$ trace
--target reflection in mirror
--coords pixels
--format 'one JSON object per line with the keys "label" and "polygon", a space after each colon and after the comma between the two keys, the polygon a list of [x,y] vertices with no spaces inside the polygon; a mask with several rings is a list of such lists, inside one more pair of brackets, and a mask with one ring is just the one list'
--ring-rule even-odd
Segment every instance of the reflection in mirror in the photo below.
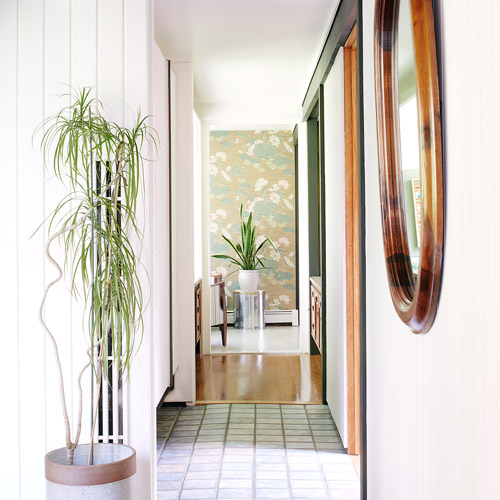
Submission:
{"label": "reflection in mirror", "polygon": [[398,32],[398,83],[399,105],[400,149],[403,178],[406,226],[412,268],[415,276],[418,274],[419,261],[420,231],[419,217],[420,213],[420,185],[418,129],[418,122],[413,42],[409,0],[400,0],[399,7]]}

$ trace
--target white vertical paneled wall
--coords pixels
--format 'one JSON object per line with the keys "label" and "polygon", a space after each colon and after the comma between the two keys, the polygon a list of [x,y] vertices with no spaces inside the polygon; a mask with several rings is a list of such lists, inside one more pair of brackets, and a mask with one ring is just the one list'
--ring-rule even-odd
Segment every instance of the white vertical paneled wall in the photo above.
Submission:
{"label": "white vertical paneled wall", "polygon": [[196,398],[195,383],[194,270],[194,248],[193,153],[193,78],[191,62],[171,62],[171,70],[175,78],[171,93],[173,115],[172,124],[172,148],[173,154],[172,193],[173,212],[172,233],[174,257],[173,282],[173,307],[174,321],[173,325],[174,359],[174,369],[175,373],[174,388],[166,397],[166,401],[194,402]]}
{"label": "white vertical paneled wall", "polygon": [[154,227],[153,235],[154,241],[154,265],[155,273],[151,278],[153,283],[154,291],[153,295],[155,316],[154,320],[155,342],[155,404],[159,403],[170,382],[171,367],[170,362],[170,268],[169,211],[169,133],[168,110],[169,103],[168,88],[169,75],[168,70],[168,64],[159,48],[155,43],[154,52],[155,63],[154,80],[154,88],[155,104],[154,125],[159,137],[159,155],[154,167],[154,194],[153,199],[154,207],[153,211]]}
{"label": "white vertical paneled wall", "polygon": [[498,425],[500,418],[500,347],[498,319],[500,270],[498,259],[500,252],[500,175],[498,171],[500,62],[497,52],[500,41],[500,4],[492,0],[477,3],[471,0],[436,1],[439,16],[436,22],[442,45],[443,101],[446,203],[444,269],[439,309],[433,328],[426,335],[414,335],[401,323],[392,307],[385,273],[378,188],[373,57],[373,18],[374,0],[364,1],[364,77],[367,268],[368,496],[371,500],[466,500],[484,498],[500,498],[500,435]]}
{"label": "white vertical paneled wall", "polygon": [[[0,252],[3,268],[0,301],[3,321],[2,360],[0,371],[2,398],[0,426],[4,430],[0,458],[0,494],[2,498],[29,500],[42,498],[44,489],[43,457],[47,450],[64,445],[64,432],[58,396],[52,349],[46,340],[38,321],[38,309],[44,287],[54,276],[54,271],[43,255],[47,228],[29,238],[66,189],[45,176],[38,145],[41,136],[31,139],[36,126],[69,101],[56,97],[68,91],[68,85],[78,89],[87,86],[93,87],[96,95],[107,104],[106,112],[113,119],[130,124],[138,107],[146,114],[150,111],[152,13],[150,0],[119,0],[102,2],[83,0],[5,0],[0,3],[0,110],[0,140],[2,155],[0,163],[0,202],[3,215],[3,244]],[[138,455],[138,490],[141,498],[153,498],[155,437],[152,413],[151,347],[148,316],[146,320],[146,333],[134,367],[139,376],[132,377],[129,442],[136,448]],[[66,285],[61,283],[51,292],[46,309],[46,318],[58,339],[65,377],[70,419],[74,422],[77,405],[74,381],[86,358],[80,304],[69,299]],[[146,268],[150,268],[149,227],[145,224],[146,241],[143,252]],[[91,409],[85,406],[82,441],[88,440],[88,417]],[[145,205],[144,221],[148,221],[149,206]],[[146,194],[149,189],[149,170],[146,174]],[[62,253],[53,251],[60,258]]]}
{"label": "white vertical paneled wall", "polygon": [[326,322],[326,354],[327,358],[326,375],[326,398],[343,442],[347,448],[347,421],[346,310],[345,251],[345,150],[344,127],[344,73],[343,50],[340,49],[333,66],[324,85],[324,113],[325,201],[325,250],[327,258],[324,274],[326,285],[322,306],[325,311],[324,317]]}

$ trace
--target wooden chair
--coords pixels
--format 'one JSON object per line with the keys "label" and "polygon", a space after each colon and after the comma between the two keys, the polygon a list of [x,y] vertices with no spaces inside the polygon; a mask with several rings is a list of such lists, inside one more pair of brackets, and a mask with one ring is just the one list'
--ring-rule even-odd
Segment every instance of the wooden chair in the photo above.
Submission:
{"label": "wooden chair", "polygon": [[221,333],[223,346],[226,346],[227,340],[227,308],[226,301],[225,284],[222,280],[222,274],[212,276],[211,291],[211,326],[219,326]]}

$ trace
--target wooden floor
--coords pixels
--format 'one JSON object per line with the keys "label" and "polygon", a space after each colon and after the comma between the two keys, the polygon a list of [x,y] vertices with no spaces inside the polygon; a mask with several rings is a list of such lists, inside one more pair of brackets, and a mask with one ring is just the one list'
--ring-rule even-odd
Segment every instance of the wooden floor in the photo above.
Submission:
{"label": "wooden floor", "polygon": [[197,404],[221,402],[277,403],[290,404],[322,404],[321,371],[321,357],[304,354],[296,355],[241,354],[196,356],[196,390]]}

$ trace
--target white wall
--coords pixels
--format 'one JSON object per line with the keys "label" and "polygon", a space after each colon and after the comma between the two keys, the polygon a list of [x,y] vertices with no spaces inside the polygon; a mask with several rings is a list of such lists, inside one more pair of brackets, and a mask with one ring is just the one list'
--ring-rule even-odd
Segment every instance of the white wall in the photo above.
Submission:
{"label": "white wall", "polygon": [[498,172],[498,148],[500,105],[497,89],[500,81],[500,61],[498,57],[500,5],[497,1],[477,2],[470,0],[436,1],[441,16],[437,24],[442,37],[444,137],[446,182],[445,187],[446,203],[444,265],[441,296],[435,323],[426,335],[414,335],[400,322],[392,306],[385,272],[378,187],[372,33],[374,0],[364,1],[364,77],[367,269],[368,492],[369,500],[466,500],[484,498],[500,498],[500,431],[500,349],[498,317],[500,270],[498,259],[500,252],[500,176]]}
{"label": "white wall", "polygon": [[174,335],[177,339],[177,352],[178,368],[175,373],[174,388],[167,396],[166,401],[194,402],[196,397],[195,388],[195,342],[194,311],[194,234],[193,167],[193,80],[191,62],[171,62],[171,70],[175,77],[175,88],[171,97],[175,102],[175,113],[172,124],[172,136],[174,156],[172,167],[175,171],[172,176],[173,202],[173,241],[175,269],[173,273],[174,287],[173,304],[176,318]]}
{"label": "white wall", "polygon": [[327,258],[324,272],[326,285],[324,291],[325,297],[322,302],[325,313],[323,317],[326,322],[326,355],[327,359],[326,374],[326,398],[345,447],[347,447],[347,407],[346,336],[345,227],[345,151],[344,128],[344,77],[343,50],[340,49],[324,86],[324,131],[325,181],[325,251]]}
{"label": "white wall", "polygon": [[200,345],[200,351],[202,355],[210,354],[211,342],[211,329],[210,306],[211,295],[210,290],[210,262],[211,258],[210,245],[210,229],[209,225],[210,203],[209,195],[210,189],[209,159],[210,155],[210,123],[206,120],[202,120],[200,137],[201,147],[201,163],[202,169],[201,173],[202,205],[202,281],[202,331]]}
{"label": "white wall", "polygon": [[202,279],[203,271],[202,221],[203,217],[202,204],[202,168],[201,145],[201,122],[195,111],[193,111],[193,198],[194,222],[193,226],[194,258],[194,280]]}
{"label": "white wall", "polygon": [[[49,450],[64,445],[63,427],[58,399],[51,347],[47,344],[37,318],[39,304],[44,286],[54,277],[54,272],[43,256],[44,230],[31,239],[32,233],[64,192],[64,188],[45,178],[38,146],[32,146],[32,134],[37,124],[69,101],[55,97],[68,91],[67,84],[77,88],[93,86],[97,96],[107,104],[107,113],[113,119],[129,124],[139,106],[145,115],[150,111],[151,39],[151,6],[149,0],[126,0],[119,2],[99,2],[56,0],[5,0],[0,3],[0,65],[2,72],[0,83],[0,131],[2,155],[0,166],[0,203],[4,219],[3,225],[4,243],[0,251],[3,271],[0,301],[3,320],[3,360],[0,364],[2,407],[0,414],[4,453],[0,454],[1,496],[10,499],[39,499],[44,489],[43,455]],[[148,410],[152,402],[151,347],[147,314],[145,336],[133,369],[141,374],[133,379],[130,389],[131,409],[128,424],[130,443],[137,449],[138,467],[138,488],[141,498],[151,498],[155,473],[151,464],[155,451],[155,428],[150,424]],[[77,401],[72,384],[86,357],[79,306],[70,299],[62,283],[51,295],[47,305],[46,318],[60,340],[60,349],[67,381],[66,389],[72,422],[76,411]],[[149,246],[146,242],[143,252],[145,263],[149,267]],[[88,440],[88,424],[84,425],[82,441]],[[138,407],[143,421],[138,426]],[[88,406],[83,409],[85,418],[90,412]],[[149,191],[149,170],[145,179]],[[136,384],[144,386],[141,391],[136,391]],[[140,213],[140,217],[147,221],[147,215]]]}
{"label": "white wall", "polygon": [[171,367],[170,362],[170,252],[169,230],[169,132],[168,109],[169,105],[168,86],[169,79],[168,64],[160,49],[155,43],[154,50],[154,63],[155,67],[154,76],[154,125],[158,135],[158,159],[154,165],[154,187],[152,199],[153,209],[154,272],[151,277],[154,303],[155,359],[155,404],[159,403],[165,391],[170,384]]}

